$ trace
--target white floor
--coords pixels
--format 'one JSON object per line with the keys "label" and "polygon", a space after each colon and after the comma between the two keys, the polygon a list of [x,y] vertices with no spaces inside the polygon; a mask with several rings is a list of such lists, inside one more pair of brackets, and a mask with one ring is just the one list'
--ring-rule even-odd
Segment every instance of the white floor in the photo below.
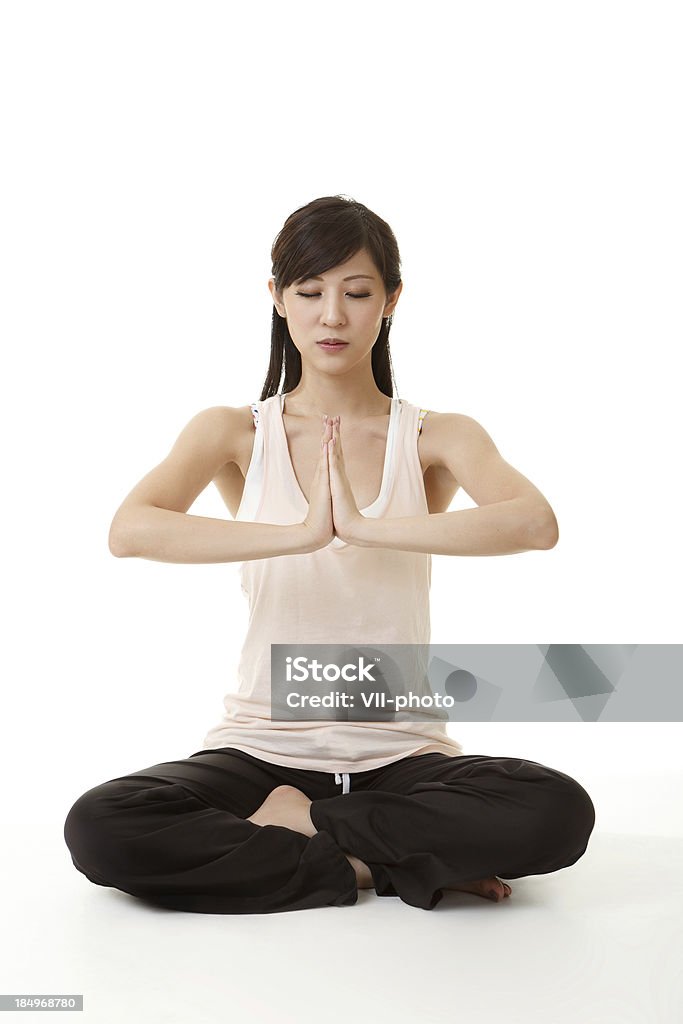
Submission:
{"label": "white floor", "polygon": [[[97,1024],[215,1024],[222,1021],[297,1022],[441,1022],[457,1020],[483,1024],[681,1024],[683,1014],[683,839],[593,832],[587,852],[575,865],[556,873],[510,881],[513,895],[498,905],[471,894],[448,892],[433,912],[413,908],[392,897],[377,898],[372,890],[361,891],[357,905],[265,915],[201,915],[157,909],[117,890],[93,885],[73,867],[58,824],[2,828],[2,912],[0,993],[84,994],[84,1011],[68,1017]],[[44,1013],[22,1011],[21,1020],[45,1019]]]}

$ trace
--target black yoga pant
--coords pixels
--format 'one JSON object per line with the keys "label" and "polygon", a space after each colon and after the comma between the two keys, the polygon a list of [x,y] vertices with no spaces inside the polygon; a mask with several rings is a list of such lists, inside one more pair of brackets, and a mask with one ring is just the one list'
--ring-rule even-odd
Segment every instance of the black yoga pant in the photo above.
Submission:
{"label": "black yoga pant", "polygon": [[[184,911],[223,914],[265,913],[356,904],[358,895],[355,872],[344,853],[352,854],[370,866],[377,896],[395,896],[412,906],[431,911],[442,898],[442,889],[495,875],[509,879],[555,871],[573,865],[584,853],[595,822],[594,803],[580,784],[566,774],[526,759],[480,755],[451,756],[434,752],[402,759],[380,768],[348,774],[350,790],[343,793],[339,774],[278,766],[231,747],[196,752],[186,759],[165,762],[100,784],[81,795],[72,806],[64,824],[64,836],[75,867],[95,884],[113,887],[163,907]],[[281,825],[259,826],[247,820],[276,786],[293,785],[311,798],[310,815],[317,832],[312,838]]]}

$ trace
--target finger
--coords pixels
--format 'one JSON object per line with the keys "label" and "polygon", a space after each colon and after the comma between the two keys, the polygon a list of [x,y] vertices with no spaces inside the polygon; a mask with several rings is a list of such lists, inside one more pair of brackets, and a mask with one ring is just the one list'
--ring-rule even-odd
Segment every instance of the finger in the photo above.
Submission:
{"label": "finger", "polygon": [[323,461],[321,466],[322,484],[329,489],[329,472],[328,449],[329,445],[325,442],[322,447],[323,447],[321,455]]}
{"label": "finger", "polygon": [[329,437],[325,436],[328,434],[327,429],[323,434],[321,441],[321,455],[327,462],[327,450],[329,446]]}
{"label": "finger", "polygon": [[330,481],[331,484],[333,476],[336,479],[339,469],[335,450],[336,446],[331,438],[327,445],[328,455],[329,455],[328,462],[328,466]]}

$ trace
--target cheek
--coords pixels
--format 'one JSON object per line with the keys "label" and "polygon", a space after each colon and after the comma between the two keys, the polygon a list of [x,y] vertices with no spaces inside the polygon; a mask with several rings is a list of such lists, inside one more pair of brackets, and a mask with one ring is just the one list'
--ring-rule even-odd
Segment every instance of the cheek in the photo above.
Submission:
{"label": "cheek", "polygon": [[366,305],[364,308],[358,308],[354,318],[357,323],[370,326],[380,319],[380,312],[374,307]]}

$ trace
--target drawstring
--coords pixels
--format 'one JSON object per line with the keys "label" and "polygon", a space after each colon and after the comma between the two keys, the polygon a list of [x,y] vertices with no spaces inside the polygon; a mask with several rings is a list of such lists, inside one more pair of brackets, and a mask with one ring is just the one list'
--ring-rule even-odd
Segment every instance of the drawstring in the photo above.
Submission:
{"label": "drawstring", "polygon": [[342,794],[350,793],[350,777],[348,773],[335,773],[335,784],[343,784]]}

